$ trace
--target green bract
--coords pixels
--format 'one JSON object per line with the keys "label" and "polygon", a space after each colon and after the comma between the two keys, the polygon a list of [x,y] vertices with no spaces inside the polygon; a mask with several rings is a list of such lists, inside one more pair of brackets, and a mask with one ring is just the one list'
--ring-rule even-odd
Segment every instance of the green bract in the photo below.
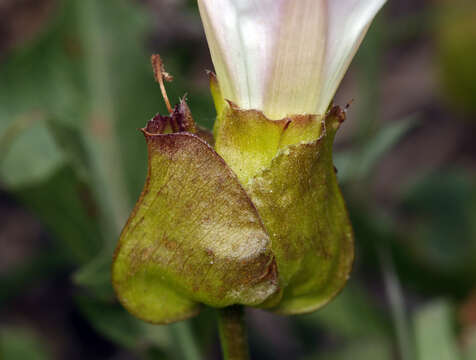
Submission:
{"label": "green bract", "polygon": [[158,323],[168,323],[196,315],[201,304],[219,308],[239,304],[264,308],[284,314],[308,313],[322,306],[338,293],[347,280],[353,262],[353,237],[344,202],[338,187],[332,160],[332,145],[335,134],[345,115],[339,108],[332,108],[324,119],[311,115],[292,116],[278,121],[269,120],[260,111],[240,109],[222,100],[215,78],[211,76],[212,89],[218,113],[214,149],[197,135],[186,104],[182,102],[170,117],[156,116],[143,130],[149,151],[149,172],[143,192],[120,238],[113,267],[113,282],[120,301],[130,312],[147,321]]}

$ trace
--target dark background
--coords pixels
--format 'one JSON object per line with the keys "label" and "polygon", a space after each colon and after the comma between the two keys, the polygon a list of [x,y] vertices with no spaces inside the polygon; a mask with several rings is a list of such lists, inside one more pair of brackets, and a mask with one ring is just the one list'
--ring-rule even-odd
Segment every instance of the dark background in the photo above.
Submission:
{"label": "dark background", "polygon": [[[151,326],[132,318],[116,303],[109,280],[110,257],[119,232],[142,187],[146,170],[146,148],[139,130],[157,111],[165,112],[160,92],[153,79],[148,56],[159,52],[176,81],[166,86],[173,102],[187,92],[195,120],[210,128],[215,114],[204,70],[212,68],[195,0],[0,0],[0,359],[220,359],[214,311],[206,310],[193,320],[169,326]],[[476,359],[476,60],[476,3],[471,0],[390,0],[372,27],[336,97],[338,105],[354,100],[336,144],[335,161],[356,234],[357,258],[350,282],[341,295],[327,307],[309,316],[282,317],[255,310],[248,312],[252,354],[255,359],[430,360]]]}

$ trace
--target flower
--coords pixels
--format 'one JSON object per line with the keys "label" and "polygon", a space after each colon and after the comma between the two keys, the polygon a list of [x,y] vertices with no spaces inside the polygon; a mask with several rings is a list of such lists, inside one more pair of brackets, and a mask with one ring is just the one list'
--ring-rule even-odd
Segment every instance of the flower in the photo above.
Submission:
{"label": "flower", "polygon": [[[385,0],[198,0],[218,78],[210,73],[211,88],[217,111],[217,117],[212,138],[195,125],[185,99],[173,109],[164,95],[170,115],[156,115],[143,130],[147,144],[149,159],[148,176],[142,193],[122,233],[116,250],[112,271],[113,284],[119,300],[135,316],[153,323],[170,323],[193,316],[200,311],[201,304],[221,308],[237,304],[258,307],[282,314],[300,314],[313,311],[325,305],[336,296],[348,280],[354,257],[353,233],[332,160],[333,139],[346,114],[338,106],[326,111],[336,89],[374,16]],[[156,79],[165,93],[163,80],[171,77],[165,72],[159,56],[152,57]]]}
{"label": "flower", "polygon": [[199,7],[216,73],[219,81],[223,97],[230,100],[243,109],[260,109],[268,118],[276,120],[290,115],[307,114],[315,114],[324,115],[350,63],[365,35],[372,20],[387,0],[198,0]]}

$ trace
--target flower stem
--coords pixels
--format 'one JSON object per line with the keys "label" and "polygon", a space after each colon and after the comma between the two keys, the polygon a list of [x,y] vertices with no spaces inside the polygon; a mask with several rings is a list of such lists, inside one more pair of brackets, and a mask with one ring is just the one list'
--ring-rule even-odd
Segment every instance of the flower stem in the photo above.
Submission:
{"label": "flower stem", "polygon": [[411,332],[411,327],[408,321],[405,304],[403,292],[395,267],[391,252],[387,245],[381,243],[377,244],[377,249],[381,267],[384,277],[385,291],[390,307],[390,311],[395,329],[399,354],[402,360],[412,360],[414,357],[414,348],[412,342]]}
{"label": "flower stem", "polygon": [[250,360],[249,353],[247,335],[245,323],[244,308],[243,306],[232,306],[219,310],[218,319],[220,338],[224,360]]}

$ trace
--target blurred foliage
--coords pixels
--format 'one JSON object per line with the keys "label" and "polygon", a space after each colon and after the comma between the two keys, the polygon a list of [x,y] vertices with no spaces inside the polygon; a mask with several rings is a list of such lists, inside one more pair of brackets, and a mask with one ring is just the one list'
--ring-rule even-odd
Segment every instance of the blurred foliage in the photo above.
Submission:
{"label": "blurred foliage", "polygon": [[313,359],[320,360],[322,359],[327,360],[350,360],[348,359],[357,360],[388,360],[392,359],[392,354],[391,349],[386,343],[379,340],[367,340],[363,341],[360,341],[347,345],[344,349],[329,353],[320,354],[314,357],[310,357],[309,360]]}
{"label": "blurred foliage", "polygon": [[471,177],[462,169],[456,169],[443,172],[437,172],[429,175],[409,186],[402,196],[402,206],[405,216],[405,224],[402,228],[402,235],[405,234],[404,244],[406,257],[410,256],[420,268],[420,276],[425,273],[429,278],[437,275],[441,280],[441,284],[427,282],[438,289],[445,289],[449,284],[449,289],[454,291],[468,289],[476,285],[476,263],[473,258],[476,251],[476,225],[474,221],[476,217],[476,178]]}
{"label": "blurred foliage", "polygon": [[336,299],[320,311],[311,314],[298,317],[299,323],[305,327],[311,327],[317,324],[327,329],[331,329],[337,335],[350,339],[356,339],[364,337],[385,337],[390,338],[392,332],[390,320],[387,313],[375,303],[371,297],[365,292],[361,285],[351,281],[351,282]]}
{"label": "blurred foliage", "polygon": [[92,325],[96,330],[105,335],[120,346],[133,349],[140,347],[144,347],[149,343],[154,344],[160,347],[166,347],[170,342],[170,337],[164,327],[155,326],[142,322],[123,310],[119,304],[111,302],[98,301],[86,296],[77,296],[76,301],[80,309],[87,318],[91,320]]}
{"label": "blurred foliage", "polygon": [[[142,188],[146,171],[146,147],[139,129],[158,111],[165,111],[149,65],[154,19],[145,3],[125,0],[66,0],[55,2],[54,10],[40,32],[26,43],[20,43],[0,60],[0,187],[41,221],[52,240],[25,261],[0,272],[0,307],[8,314],[22,294],[36,291],[35,285],[66,273],[71,284],[67,291],[74,309],[98,335],[126,358],[155,359],[199,359],[216,349],[215,320],[213,312],[205,311],[196,319],[166,327],[145,324],[132,317],[115,301],[110,282],[112,250],[123,222]],[[384,51],[394,35],[401,41],[409,40],[408,31],[420,36],[422,18],[409,14],[413,26],[394,29],[382,17],[370,32],[356,60],[358,87],[357,116],[348,119],[357,126],[349,141],[352,145],[334,156],[356,234],[358,255],[355,269],[349,284],[338,298],[319,312],[284,320],[291,330],[276,341],[265,337],[275,330],[260,326],[252,332],[260,341],[251,348],[260,358],[347,359],[381,360],[403,358],[399,354],[409,354],[404,360],[449,359],[476,360],[476,332],[470,320],[456,318],[461,303],[476,286],[476,176],[467,162],[413,174],[410,181],[398,184],[399,190],[389,204],[377,202],[371,186],[378,176],[379,166],[418,128],[425,125],[424,113],[408,116],[382,125],[379,118],[382,93]],[[463,113],[475,113],[475,8],[473,0],[437,1],[425,8],[426,14],[436,14],[432,31],[443,91]],[[167,88],[171,99],[176,100],[187,92],[194,118],[209,129],[213,124],[214,110],[208,91],[196,84],[196,67],[202,68],[195,44],[186,39],[159,49],[168,69],[175,77],[174,83]],[[21,321],[1,321],[0,326],[0,359],[52,359],[52,341],[21,317]],[[189,0],[180,10],[197,17],[195,1]],[[296,356],[280,349],[287,343],[296,344]],[[408,352],[401,351],[406,340]],[[389,256],[381,256],[383,247]]]}
{"label": "blurred foliage", "polygon": [[476,113],[476,73],[474,70],[474,66],[476,55],[476,27],[474,23],[476,16],[476,3],[471,0],[458,0],[454,1],[440,1],[435,18],[435,27],[439,70],[443,85],[443,92],[447,94],[454,105],[461,111]]}
{"label": "blurred foliage", "polygon": [[454,324],[452,316],[453,308],[448,302],[438,300],[427,305],[416,313],[415,318],[415,332],[417,347],[417,359],[422,360],[440,359],[443,360],[454,360],[461,359],[456,342]]}
{"label": "blurred foliage", "polygon": [[395,146],[401,138],[415,126],[416,120],[414,116],[390,124],[383,128],[365,142],[361,149],[352,149],[345,151],[341,151],[334,156],[335,165],[338,170],[339,181],[344,184],[349,181],[360,181],[365,180],[368,176],[372,174],[379,162],[385,154]]}
{"label": "blurred foliage", "polygon": [[[180,338],[187,328],[184,324],[171,336],[166,328],[152,327],[132,318],[117,303],[111,303],[113,296],[110,280],[110,266],[113,245],[125,217],[142,188],[146,169],[146,153],[142,137],[138,129],[161,108],[160,93],[154,83],[148,59],[149,53],[142,47],[151,28],[150,18],[142,7],[129,1],[68,0],[59,3],[45,29],[30,42],[19,47],[6,58],[0,69],[0,177],[3,187],[10,191],[27,208],[34,212],[57,240],[53,247],[60,264],[53,258],[38,259],[38,268],[31,263],[24,268],[18,268],[1,277],[6,299],[22,286],[26,287],[39,276],[37,272],[70,264],[75,268],[83,264],[74,277],[75,282],[87,288],[89,295],[78,298],[77,306],[99,332],[119,345],[149,353],[148,343],[163,349],[173,345],[171,338]],[[198,111],[194,113],[198,119],[211,119],[211,114]],[[178,90],[185,79],[177,78]],[[184,358],[171,352],[170,358]],[[169,70],[182,74],[187,73],[173,68]],[[179,98],[175,92],[171,91],[172,98]],[[188,97],[193,98],[195,94],[191,90]],[[166,59],[174,56],[165,54]]]}
{"label": "blurred foliage", "polygon": [[476,358],[476,329],[474,328],[472,329],[471,329],[465,340],[466,340],[466,343],[464,347],[464,359],[467,360],[475,360]]}
{"label": "blurred foliage", "polygon": [[51,353],[45,344],[44,340],[34,330],[25,328],[19,328],[5,327],[0,330],[0,358],[6,360],[19,360],[23,359],[40,360],[46,360],[51,359]]}

